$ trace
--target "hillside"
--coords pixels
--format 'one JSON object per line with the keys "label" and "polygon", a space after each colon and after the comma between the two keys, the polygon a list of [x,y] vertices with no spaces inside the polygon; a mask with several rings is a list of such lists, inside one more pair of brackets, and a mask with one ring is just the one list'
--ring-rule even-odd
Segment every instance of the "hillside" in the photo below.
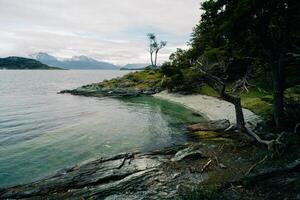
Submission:
{"label": "hillside", "polygon": [[5,58],[0,58],[0,69],[61,69],[56,67],[51,67],[38,61],[37,60],[20,57],[9,57]]}
{"label": "hillside", "polygon": [[59,67],[66,69],[119,69],[116,65],[106,62],[99,61],[85,56],[75,56],[69,59],[60,60],[55,57],[50,55],[46,53],[38,53],[31,56],[32,57],[37,60],[41,62],[50,66]]}

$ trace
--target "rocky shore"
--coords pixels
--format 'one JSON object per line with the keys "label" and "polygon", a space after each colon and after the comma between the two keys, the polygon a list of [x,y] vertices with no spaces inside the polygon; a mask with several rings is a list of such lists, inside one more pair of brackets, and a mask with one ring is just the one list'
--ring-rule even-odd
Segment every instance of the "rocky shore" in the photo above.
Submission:
{"label": "rocky shore", "polygon": [[0,190],[0,199],[96,199],[171,199],[176,198],[180,199],[180,189],[181,185],[188,182],[192,184],[199,184],[209,177],[202,168],[209,157],[209,148],[214,149],[214,146],[207,147],[197,144],[188,144],[149,153],[138,153],[138,152],[118,154],[110,157],[102,158],[87,163],[62,170],[53,176],[44,179],[37,182],[5,189]]}
{"label": "rocky shore", "polygon": [[218,137],[212,140],[203,140],[199,143],[191,143],[148,153],[131,152],[102,158],[61,170],[54,175],[33,183],[0,189],[0,199],[105,199],[109,200],[118,199],[129,200],[152,199],[264,199],[281,199],[286,196],[290,199],[296,199],[300,196],[299,192],[300,186],[300,160],[296,160],[292,157],[288,159],[291,163],[286,166],[276,162],[266,162],[263,167],[258,166],[249,173],[249,169],[263,157],[265,150],[259,147],[244,144],[228,138]]}
{"label": "rocky shore", "polygon": [[68,94],[86,96],[105,97],[134,97],[144,95],[152,95],[160,92],[160,90],[158,89],[151,89],[153,88],[147,89],[142,89],[122,88],[106,88],[100,87],[96,85],[87,85],[76,89],[70,90],[65,90],[58,92],[61,94]]}
{"label": "rocky shore", "polygon": [[[168,148],[148,153],[134,152],[120,154],[108,157],[104,157],[68,168],[62,170],[53,175],[33,183],[0,189],[0,199],[129,199],[235,199],[300,199],[300,160],[297,160],[300,152],[296,138],[288,149],[293,153],[274,161],[265,156],[269,153],[265,147],[253,145],[251,141],[244,141],[239,134],[229,131],[235,120],[232,106],[216,98],[199,95],[189,95],[169,94],[164,92],[160,93],[160,88],[143,89],[118,87],[104,87],[100,84],[93,84],[72,90],[61,91],[61,93],[69,93],[73,95],[95,96],[100,97],[106,96],[115,97],[149,95],[181,104],[198,113],[204,114],[210,121],[187,126],[188,130],[192,132],[191,137],[195,136],[195,142]],[[261,119],[249,110],[245,110],[245,121],[255,124]]]}

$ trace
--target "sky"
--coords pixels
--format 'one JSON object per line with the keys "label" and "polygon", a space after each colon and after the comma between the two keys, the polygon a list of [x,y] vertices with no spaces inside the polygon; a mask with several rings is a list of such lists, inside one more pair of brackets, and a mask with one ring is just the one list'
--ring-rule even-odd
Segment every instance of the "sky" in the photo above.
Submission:
{"label": "sky", "polygon": [[147,38],[147,33],[156,33],[159,40],[165,40],[169,43],[161,52],[159,56],[159,61],[162,62],[167,60],[170,54],[178,48],[185,48],[193,28],[199,20],[201,15],[200,6],[200,0],[90,0],[0,0],[0,57],[15,56],[20,56],[27,57],[38,52],[45,52],[60,58],[69,58],[73,56],[85,55],[101,61],[105,61],[120,65],[130,63],[149,63],[149,56],[147,50],[148,41]]}

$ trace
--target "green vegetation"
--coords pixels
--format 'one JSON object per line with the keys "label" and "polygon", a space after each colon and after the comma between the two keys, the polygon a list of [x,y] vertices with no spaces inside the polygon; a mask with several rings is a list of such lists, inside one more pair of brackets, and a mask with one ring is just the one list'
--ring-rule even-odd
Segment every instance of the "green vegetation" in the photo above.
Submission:
{"label": "green vegetation", "polygon": [[140,91],[155,90],[161,91],[163,75],[158,70],[146,69],[146,70],[135,72],[130,73],[122,77],[109,80],[106,80],[102,82],[97,84],[100,87],[104,89],[124,88],[128,88]]}
{"label": "green vegetation", "polygon": [[[195,92],[216,96],[235,104],[237,114],[241,113],[240,105],[264,116],[272,116],[273,122],[279,130],[286,126],[294,125],[297,121],[292,124],[286,123],[287,115],[287,96],[290,101],[299,102],[298,97],[292,97],[295,90],[285,93],[286,89],[300,84],[299,54],[300,40],[300,17],[299,12],[300,4],[294,1],[288,0],[235,0],[231,1],[215,0],[208,0],[202,3],[203,13],[199,22],[194,29],[189,44],[190,48],[186,50],[179,49],[170,56],[170,60],[163,65],[161,69],[166,78],[168,89],[172,91]],[[238,117],[237,125],[242,128],[244,124],[241,114]],[[213,90],[207,89],[208,85]]]}
{"label": "green vegetation", "polygon": [[[259,115],[267,119],[271,117],[272,113],[272,103],[273,99],[271,94],[261,89],[254,87],[250,89],[249,90],[249,91],[241,94],[241,104],[243,108],[246,108]],[[202,94],[210,96],[219,97],[218,93],[210,87],[206,85],[199,87],[196,91],[196,93]],[[230,84],[226,88],[231,88]]]}
{"label": "green vegetation", "polygon": [[6,58],[0,58],[0,69],[59,69],[61,68],[51,67],[42,63],[38,61],[37,60],[25,58],[19,57],[8,57]]}

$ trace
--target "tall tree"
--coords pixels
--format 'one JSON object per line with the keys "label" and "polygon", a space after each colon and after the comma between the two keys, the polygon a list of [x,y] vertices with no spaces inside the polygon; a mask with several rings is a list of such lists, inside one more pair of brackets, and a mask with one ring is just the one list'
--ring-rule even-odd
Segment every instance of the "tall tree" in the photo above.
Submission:
{"label": "tall tree", "polygon": [[157,42],[156,41],[156,37],[154,33],[148,33],[148,36],[147,34],[149,41],[149,50],[148,50],[150,54],[150,59],[152,68],[154,65],[153,58],[153,54],[155,51],[155,46]]}

